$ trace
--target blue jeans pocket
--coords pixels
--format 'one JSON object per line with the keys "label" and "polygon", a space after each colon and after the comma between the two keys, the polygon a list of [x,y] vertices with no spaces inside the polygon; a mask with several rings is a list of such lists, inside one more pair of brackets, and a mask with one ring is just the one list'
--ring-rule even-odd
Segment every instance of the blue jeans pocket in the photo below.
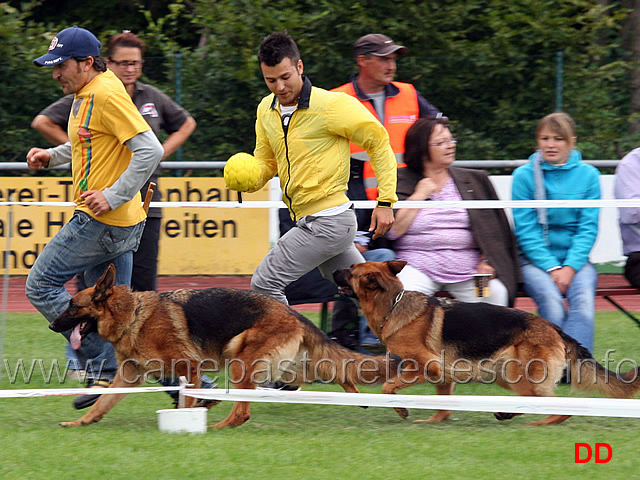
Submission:
{"label": "blue jeans pocket", "polygon": [[77,240],[81,236],[84,229],[90,225],[92,218],[87,213],[76,211],[69,222],[63,226],[63,228],[55,235],[66,244],[69,240]]}
{"label": "blue jeans pocket", "polygon": [[129,251],[133,251],[137,250],[144,226],[144,222],[130,227],[118,227],[104,224],[105,227],[98,241],[103,250],[109,255],[117,254]]}

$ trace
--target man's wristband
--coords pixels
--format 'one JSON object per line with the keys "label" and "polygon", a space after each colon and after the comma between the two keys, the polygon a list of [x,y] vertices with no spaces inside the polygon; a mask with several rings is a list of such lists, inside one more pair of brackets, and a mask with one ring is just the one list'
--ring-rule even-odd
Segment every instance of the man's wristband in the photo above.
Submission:
{"label": "man's wristband", "polygon": [[382,207],[391,208],[392,205],[391,202],[379,201],[377,203],[377,207]]}

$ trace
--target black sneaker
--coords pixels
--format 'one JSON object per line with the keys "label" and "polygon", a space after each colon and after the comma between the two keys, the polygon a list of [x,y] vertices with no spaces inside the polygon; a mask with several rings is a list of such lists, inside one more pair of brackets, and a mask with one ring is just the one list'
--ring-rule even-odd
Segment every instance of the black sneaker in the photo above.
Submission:
{"label": "black sneaker", "polygon": [[363,349],[373,354],[377,354],[384,353],[386,349],[385,345],[376,337],[373,335],[369,335],[360,345]]}
{"label": "black sneaker", "polygon": [[272,383],[265,383],[255,388],[261,390],[273,390],[292,391],[296,391],[300,390],[300,386],[288,384],[281,381],[279,381]]}
{"label": "black sneaker", "polygon": [[[100,396],[100,394],[94,395],[87,394],[75,398],[73,404],[76,409],[82,409],[87,408],[95,404]],[[96,380],[90,378],[87,383],[86,388],[109,388],[113,380],[102,379]]]}
{"label": "black sneaker", "polygon": [[358,346],[358,340],[357,338],[358,334],[357,329],[347,330],[343,329],[339,329],[328,333],[330,339],[344,347],[352,350],[356,350]]}
{"label": "black sneaker", "polygon": [[[201,378],[201,384],[200,388],[205,389],[212,389],[217,388],[217,384],[207,376],[203,375]],[[200,407],[204,407],[208,408],[221,402],[218,400],[202,399],[198,399],[195,406]],[[174,407],[178,409],[179,397],[179,390],[170,391],[166,392],[172,397]],[[179,385],[179,380],[175,378],[175,383],[171,380],[164,382],[160,382],[166,386],[170,386]]]}
{"label": "black sneaker", "polygon": [[[197,399],[197,400],[194,406],[197,407],[211,408],[212,406],[216,405],[221,402],[221,400],[211,399]],[[201,379],[201,388],[206,389],[212,389],[217,388],[217,384],[204,375]]]}

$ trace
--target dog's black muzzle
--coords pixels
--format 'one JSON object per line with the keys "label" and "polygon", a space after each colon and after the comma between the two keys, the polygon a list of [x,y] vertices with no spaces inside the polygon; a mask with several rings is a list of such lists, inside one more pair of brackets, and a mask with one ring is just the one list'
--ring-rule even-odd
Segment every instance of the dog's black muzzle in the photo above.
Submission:
{"label": "dog's black muzzle", "polygon": [[82,317],[72,317],[68,315],[66,311],[61,314],[48,325],[50,329],[55,332],[60,333],[71,330],[80,324],[85,324],[82,330],[85,335],[90,331],[95,330],[95,320],[91,317],[87,315],[83,315]]}
{"label": "dog's black muzzle", "polygon": [[350,269],[342,269],[334,271],[333,275],[334,281],[338,287],[339,293],[343,295],[348,297],[357,298],[357,297],[351,286],[349,282],[350,275]]}

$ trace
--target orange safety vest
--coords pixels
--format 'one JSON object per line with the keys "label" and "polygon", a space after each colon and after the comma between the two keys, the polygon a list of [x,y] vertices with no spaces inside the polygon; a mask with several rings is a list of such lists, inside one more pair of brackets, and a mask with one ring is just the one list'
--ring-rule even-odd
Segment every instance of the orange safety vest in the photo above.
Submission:
{"label": "orange safety vest", "polygon": [[[405,148],[404,143],[407,130],[419,117],[419,108],[417,92],[414,86],[408,83],[392,82],[400,91],[396,96],[385,98],[385,118],[383,124],[388,132],[392,149],[398,161],[398,168],[406,167],[402,160]],[[363,181],[368,200],[374,200],[378,197],[376,177],[367,155],[363,148],[351,142],[350,147],[351,156],[365,162],[363,166]],[[332,90],[344,92],[358,99],[353,83],[349,82]],[[363,104],[375,117],[379,119],[376,111],[371,101],[363,101],[359,99]]]}

